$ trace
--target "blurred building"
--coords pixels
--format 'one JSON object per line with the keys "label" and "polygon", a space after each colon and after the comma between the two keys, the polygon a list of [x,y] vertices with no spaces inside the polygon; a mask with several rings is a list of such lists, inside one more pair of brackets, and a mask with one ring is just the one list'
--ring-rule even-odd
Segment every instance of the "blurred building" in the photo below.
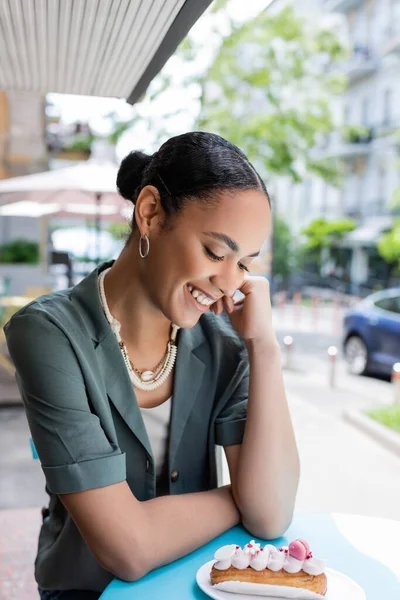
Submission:
{"label": "blurred building", "polygon": [[44,93],[14,89],[0,91],[0,179],[42,171],[48,169],[45,129],[45,98]]}
{"label": "blurred building", "polygon": [[[211,0],[149,0],[145,2],[105,0],[92,0],[88,2],[67,2],[63,0],[36,3],[31,1],[20,3],[0,0],[1,7],[0,14],[1,47],[0,58],[0,179],[27,175],[65,166],[71,161],[86,159],[90,156],[101,159],[115,160],[115,148],[107,140],[95,139],[87,123],[63,124],[57,111],[45,98],[48,93],[72,94],[124,98],[132,105],[141,100],[150,84],[194,24],[210,4]],[[39,242],[44,249],[48,244],[47,217],[13,215],[2,213],[0,217],[0,245],[9,244],[17,238]],[[15,261],[2,265],[6,271],[3,275],[12,276],[14,284],[17,279]],[[44,251],[42,255],[42,271],[47,269]],[[15,200],[2,196],[1,205]]]}
{"label": "blurred building", "polygon": [[[319,0],[319,9],[327,15],[335,14],[340,16],[341,30],[345,32],[352,53],[340,68],[348,78],[348,88],[342,96],[334,101],[334,111],[342,130],[331,135],[317,152],[319,157],[340,161],[344,170],[344,180],[340,189],[336,189],[315,177],[309,177],[300,185],[294,185],[282,179],[277,183],[277,195],[279,199],[279,212],[288,220],[293,231],[298,232],[312,220],[321,216],[331,220],[347,217],[355,218],[358,228],[346,237],[344,244],[349,250],[351,257],[349,277],[356,286],[384,277],[384,262],[377,257],[376,244],[384,230],[390,227],[395,212],[392,201],[394,191],[400,187],[400,139],[399,135],[400,125],[400,0]],[[308,4],[302,0],[295,0],[295,6],[305,8]],[[361,132],[352,131],[351,126],[362,127]]]}

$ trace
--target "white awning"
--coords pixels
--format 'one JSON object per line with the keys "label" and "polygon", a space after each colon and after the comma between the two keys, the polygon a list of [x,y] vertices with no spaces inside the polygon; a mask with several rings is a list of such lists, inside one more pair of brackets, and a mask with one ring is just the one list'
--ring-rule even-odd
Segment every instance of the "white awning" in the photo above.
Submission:
{"label": "white awning", "polygon": [[392,219],[388,217],[379,218],[377,217],[366,222],[344,236],[342,244],[345,247],[362,247],[375,246],[380,239],[383,233],[391,227]]}
{"label": "white awning", "polygon": [[211,2],[210,0],[0,0],[0,89],[77,94],[126,98],[132,104],[140,99],[151,81],[160,70],[193,25]]}
{"label": "white awning", "polygon": [[0,181],[0,215],[7,216],[28,216],[35,217],[52,214],[81,216],[87,218],[94,216],[112,219],[121,215],[132,217],[133,205],[118,194],[116,187],[116,182],[118,167],[113,163],[90,160],[74,166],[4,180]]}

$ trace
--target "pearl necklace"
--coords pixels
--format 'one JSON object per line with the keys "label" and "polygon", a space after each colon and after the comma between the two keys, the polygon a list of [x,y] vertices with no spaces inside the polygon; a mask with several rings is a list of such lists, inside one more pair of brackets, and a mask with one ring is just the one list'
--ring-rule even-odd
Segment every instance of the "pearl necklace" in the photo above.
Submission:
{"label": "pearl necklace", "polygon": [[[126,366],[132,383],[135,387],[143,391],[152,391],[163,385],[173,370],[176,359],[177,351],[176,339],[179,328],[176,324],[172,324],[172,330],[170,340],[167,347],[165,357],[162,361],[162,367],[156,375],[154,371],[147,370],[140,372],[134,367],[130,360],[127,349],[120,335],[121,325],[119,321],[113,317],[109,310],[106,299],[104,287],[104,279],[111,266],[101,272],[98,278],[98,286],[101,303],[107,319],[116,337]],[[155,372],[160,364],[155,368]]]}

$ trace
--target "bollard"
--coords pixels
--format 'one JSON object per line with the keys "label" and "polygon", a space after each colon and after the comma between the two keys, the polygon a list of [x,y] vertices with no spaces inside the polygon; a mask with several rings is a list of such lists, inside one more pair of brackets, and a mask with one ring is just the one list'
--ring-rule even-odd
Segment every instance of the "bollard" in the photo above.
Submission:
{"label": "bollard", "polygon": [[281,291],[280,293],[279,291],[278,302],[278,308],[283,311],[285,307],[286,301],[286,293],[285,291]]}
{"label": "bollard", "polygon": [[329,367],[329,386],[333,389],[336,385],[336,367],[337,361],[338,351],[337,347],[333,346],[328,347]]}
{"label": "bollard", "polygon": [[301,313],[301,309],[302,295],[300,292],[296,292],[293,296],[293,312],[294,320],[295,324],[300,322]]}
{"label": "bollard", "polygon": [[396,363],[393,365],[392,374],[392,382],[394,390],[394,403],[396,404],[400,404],[400,363]]}
{"label": "bollard", "polygon": [[311,313],[312,317],[312,326],[314,330],[318,330],[318,317],[319,299],[317,296],[313,296],[312,299],[312,309]]}
{"label": "bollard", "polygon": [[337,335],[341,330],[341,312],[340,299],[338,295],[335,295],[333,299],[332,323],[333,329],[333,333]]}
{"label": "bollard", "polygon": [[293,342],[293,338],[290,336],[285,336],[284,340],[283,340],[285,348],[285,365],[286,369],[291,369],[292,367],[292,358]]}

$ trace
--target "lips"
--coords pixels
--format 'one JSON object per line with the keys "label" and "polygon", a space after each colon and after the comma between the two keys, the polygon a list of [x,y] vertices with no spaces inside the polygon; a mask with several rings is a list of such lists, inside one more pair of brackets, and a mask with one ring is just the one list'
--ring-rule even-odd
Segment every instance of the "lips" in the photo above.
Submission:
{"label": "lips", "polygon": [[[192,294],[188,285],[185,286],[186,289],[186,293],[188,294],[188,300],[193,306],[195,308],[201,313],[208,311],[213,302],[207,298],[207,301],[211,303],[209,304],[203,304],[196,299]],[[206,298],[206,296],[202,295],[203,298]]]}
{"label": "lips", "polygon": [[216,298],[207,292],[203,290],[203,289],[192,284],[188,284],[189,291],[192,292],[192,290],[196,290],[201,293],[200,294],[214,302],[218,299]]}

